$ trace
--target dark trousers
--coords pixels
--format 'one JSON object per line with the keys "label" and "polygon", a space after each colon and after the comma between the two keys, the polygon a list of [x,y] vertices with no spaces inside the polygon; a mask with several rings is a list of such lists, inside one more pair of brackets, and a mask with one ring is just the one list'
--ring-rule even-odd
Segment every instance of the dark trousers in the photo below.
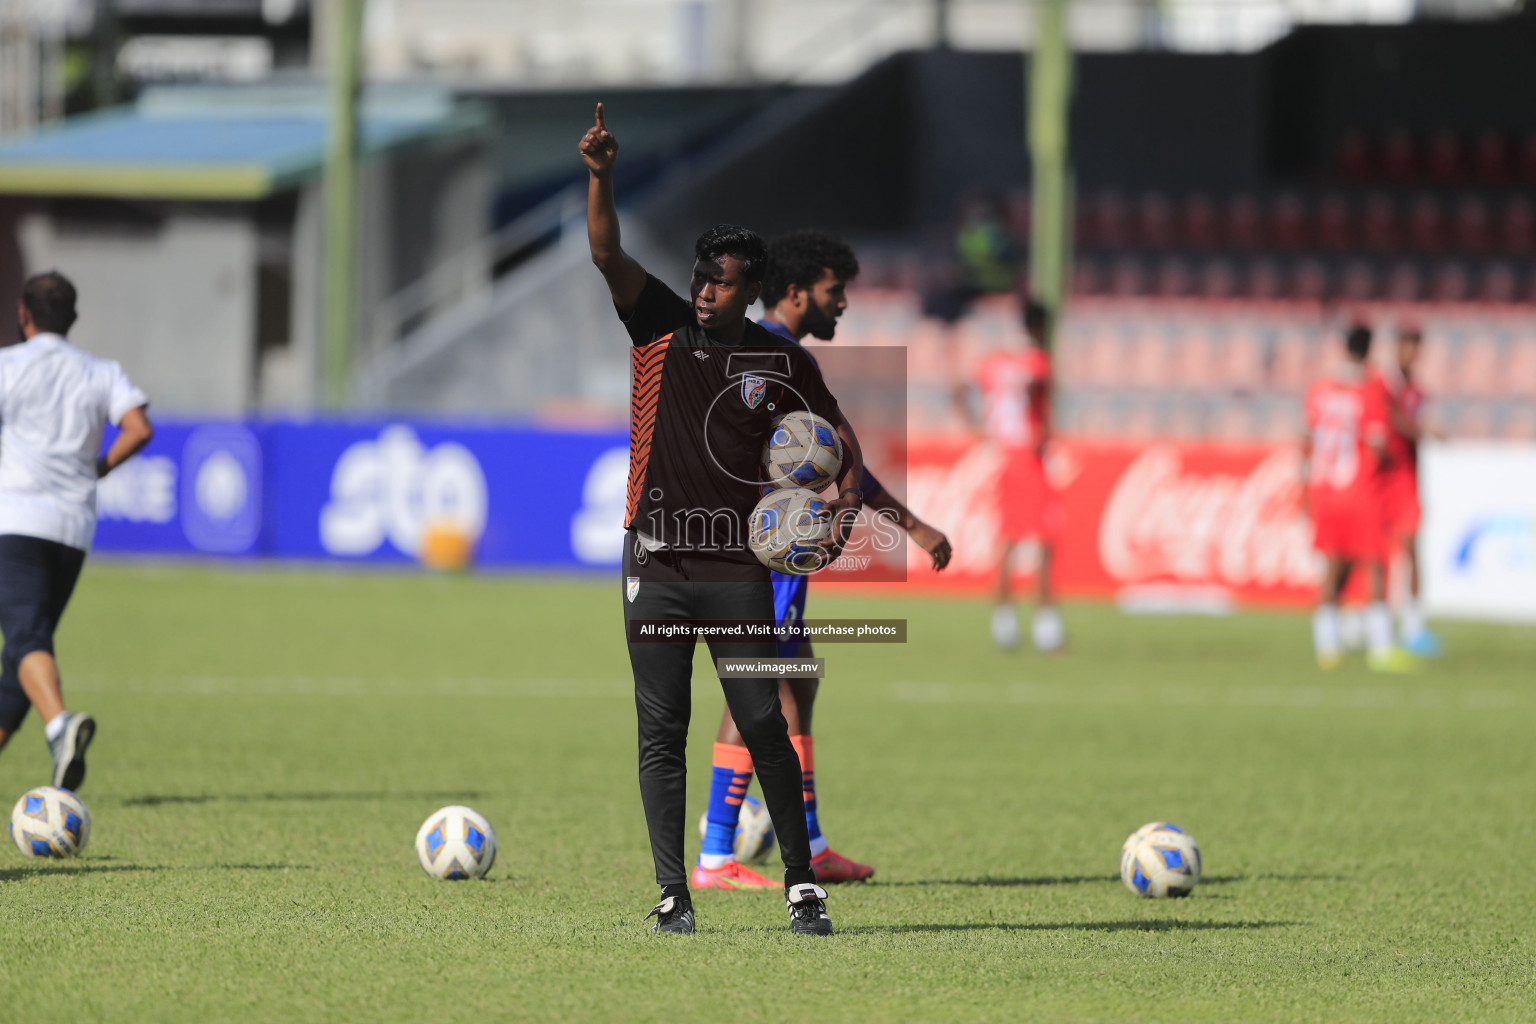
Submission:
{"label": "dark trousers", "polygon": [[[691,711],[691,678],[696,640],[691,636],[683,642],[628,642],[634,679],[639,741],[639,779],[658,884],[668,885],[686,882],[688,874],[684,856],[686,743]],[[624,605],[626,631],[632,620],[708,619],[773,621],[774,615],[772,588],[765,572],[720,565],[720,561],[663,552],[637,554],[633,532],[626,546]],[[721,684],[733,718],[752,757],[780,845],[788,885],[813,881],[800,766],[780,705],[776,677],[725,679]],[[775,658],[778,648],[771,638],[755,643],[708,642],[712,657]]]}
{"label": "dark trousers", "polygon": [[51,541],[21,535],[0,535],[0,631],[4,637],[4,647],[0,654],[0,729],[14,734],[30,709],[30,703],[20,684],[18,667],[25,656],[40,651],[54,653],[54,633],[73,592],[85,558],[85,551]]}

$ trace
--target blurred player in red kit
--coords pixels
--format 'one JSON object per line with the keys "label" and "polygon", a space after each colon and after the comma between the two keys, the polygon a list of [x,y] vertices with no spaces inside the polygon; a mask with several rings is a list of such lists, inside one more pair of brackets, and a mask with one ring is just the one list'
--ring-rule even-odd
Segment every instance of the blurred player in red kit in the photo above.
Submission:
{"label": "blurred player in red kit", "polygon": [[[1058,652],[1065,644],[1065,629],[1054,599],[1052,580],[1053,549],[1062,527],[1061,505],[1045,474],[1044,453],[1050,440],[1051,398],[1051,366],[1047,347],[1052,326],[1049,311],[1033,299],[1025,304],[1024,317],[1028,346],[994,351],[978,367],[977,384],[981,401],[980,430],[1002,452],[1003,468],[999,478],[1000,536],[996,598],[991,625],[993,638],[1000,648],[1012,649],[1019,643],[1019,626],[1011,595],[1010,562],[1017,543],[1032,538],[1038,541],[1040,554],[1036,582],[1037,603],[1032,625],[1034,647],[1043,652]],[[964,387],[956,395],[957,405],[975,422]]]}
{"label": "blurred player in red kit", "polygon": [[1399,618],[1399,635],[1406,650],[1419,657],[1438,657],[1442,650],[1438,637],[1427,628],[1420,600],[1420,575],[1416,545],[1421,516],[1418,471],[1418,444],[1427,434],[1421,423],[1421,410],[1426,398],[1413,374],[1424,343],[1420,329],[1407,325],[1398,332],[1396,351],[1396,374],[1385,381],[1390,400],[1390,424],[1382,482],[1383,511],[1388,543],[1387,558],[1401,551],[1407,570],[1407,591]]}
{"label": "blurred player in red kit", "polygon": [[1394,644],[1391,615],[1385,603],[1383,562],[1387,546],[1381,499],[1382,471],[1390,430],[1389,399],[1380,379],[1366,366],[1372,340],[1370,328],[1355,325],[1345,333],[1346,361],[1328,378],[1313,385],[1306,398],[1307,434],[1303,441],[1306,470],[1305,498],[1313,521],[1315,547],[1327,558],[1327,568],[1313,625],[1314,648],[1320,666],[1331,670],[1342,660],[1338,603],[1355,565],[1362,565],[1370,575],[1370,603],[1366,612],[1367,660],[1371,668],[1382,671],[1409,671],[1415,661]]}

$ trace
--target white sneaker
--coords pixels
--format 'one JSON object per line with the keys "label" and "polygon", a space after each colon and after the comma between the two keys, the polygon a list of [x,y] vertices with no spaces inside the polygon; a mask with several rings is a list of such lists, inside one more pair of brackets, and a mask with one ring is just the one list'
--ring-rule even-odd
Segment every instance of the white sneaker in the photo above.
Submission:
{"label": "white sneaker", "polygon": [[1005,650],[1012,650],[1018,647],[1020,640],[1020,629],[1015,609],[1010,605],[1001,605],[994,608],[991,618],[991,631],[994,641],[999,648]]}
{"label": "white sneaker", "polygon": [[1053,607],[1041,607],[1035,611],[1032,623],[1032,639],[1037,650],[1042,653],[1053,653],[1061,650],[1065,643],[1065,633],[1064,624],[1058,611]]}

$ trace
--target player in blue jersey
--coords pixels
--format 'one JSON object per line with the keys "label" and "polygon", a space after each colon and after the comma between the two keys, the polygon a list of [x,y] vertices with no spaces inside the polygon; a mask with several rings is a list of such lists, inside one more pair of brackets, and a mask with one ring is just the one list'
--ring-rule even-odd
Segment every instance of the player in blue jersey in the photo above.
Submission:
{"label": "player in blue jersey", "polygon": [[[819,231],[801,229],[770,241],[762,297],[766,312],[760,325],[798,343],[806,335],[830,341],[847,304],[846,287],[860,271],[855,254],[844,240]],[[711,789],[703,851],[689,883],[693,889],[770,889],[779,885],[734,860],[733,842],[743,800],[753,773],[752,760],[727,707],[714,747]],[[861,881],[873,876],[874,868],[843,857],[831,849],[820,829],[815,792],[814,753],[811,722],[819,681],[813,678],[780,681],[780,699],[793,746],[800,758],[813,867],[818,883]],[[865,467],[862,483],[865,504],[898,524],[932,557],[934,568],[942,571],[951,557],[948,538],[918,518],[880,484]],[[803,618],[809,577],[773,573],[775,613],[780,625]],[[781,657],[813,656],[810,642],[780,644]]]}

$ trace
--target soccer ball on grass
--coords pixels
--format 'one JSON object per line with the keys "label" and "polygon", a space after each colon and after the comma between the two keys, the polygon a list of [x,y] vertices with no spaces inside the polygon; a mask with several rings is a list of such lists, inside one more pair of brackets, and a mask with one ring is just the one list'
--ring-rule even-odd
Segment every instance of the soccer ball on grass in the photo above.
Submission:
{"label": "soccer ball on grass", "polygon": [[419,862],[428,875],[442,880],[459,880],[483,877],[493,865],[497,850],[497,838],[494,830],[483,816],[467,806],[452,805],[440,809],[428,817],[419,830],[416,839],[416,850]]}
{"label": "soccer ball on grass", "polygon": [[1163,822],[1153,822],[1139,828],[1123,843],[1121,859],[1121,876],[1128,889],[1141,896],[1156,898],[1186,896],[1196,887],[1201,877],[1201,854],[1193,837],[1177,826]]}
{"label": "soccer ball on grass", "polygon": [[44,786],[28,791],[17,802],[10,817],[10,832],[12,840],[22,855],[31,858],[64,858],[78,855],[88,840],[91,826],[90,815],[82,801],[71,791],[51,786]]}

